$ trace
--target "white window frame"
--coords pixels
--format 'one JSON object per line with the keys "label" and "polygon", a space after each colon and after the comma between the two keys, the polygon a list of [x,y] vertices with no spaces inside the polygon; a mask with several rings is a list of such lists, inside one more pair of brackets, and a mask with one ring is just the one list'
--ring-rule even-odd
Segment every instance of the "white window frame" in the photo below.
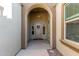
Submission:
{"label": "white window frame", "polygon": [[[61,20],[64,20],[64,34],[62,33],[60,34],[64,35],[64,39],[61,38],[61,42],[70,47],[74,50],[78,52],[79,52],[79,43],[75,41],[67,39],[66,36],[66,23],[74,21],[79,19],[79,17],[75,18],[72,20],[65,20],[65,16],[64,19]],[[64,12],[64,17],[65,15],[65,8],[63,14]],[[64,5],[65,5],[65,4],[64,3]],[[62,25],[61,24],[61,26],[62,26]],[[62,29],[62,28],[61,27],[61,29]]]}

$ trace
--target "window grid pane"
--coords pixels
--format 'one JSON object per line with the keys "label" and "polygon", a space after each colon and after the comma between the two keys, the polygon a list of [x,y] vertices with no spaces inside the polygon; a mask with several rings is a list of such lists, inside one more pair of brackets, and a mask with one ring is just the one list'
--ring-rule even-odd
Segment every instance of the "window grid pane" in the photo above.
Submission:
{"label": "window grid pane", "polygon": [[[79,19],[73,21],[70,21],[71,22],[65,23],[66,26],[66,39],[71,40],[71,41],[79,42]],[[78,3],[71,3],[67,5],[67,4],[65,5],[65,16],[64,17],[65,17],[65,22],[66,22],[66,19],[68,21],[68,20],[73,20],[73,18],[75,19],[76,17],[79,17],[79,4]],[[78,14],[77,16],[75,16],[76,14]],[[74,17],[72,17],[74,15]],[[72,18],[70,18],[71,16]],[[68,19],[69,17],[70,19]]]}
{"label": "window grid pane", "polygon": [[66,6],[65,7],[65,20],[69,20],[66,18],[71,18],[69,17],[75,18],[71,16],[73,16],[77,17],[78,16],[79,16],[79,15],[76,16],[74,15],[79,14],[79,3],[71,3]]}

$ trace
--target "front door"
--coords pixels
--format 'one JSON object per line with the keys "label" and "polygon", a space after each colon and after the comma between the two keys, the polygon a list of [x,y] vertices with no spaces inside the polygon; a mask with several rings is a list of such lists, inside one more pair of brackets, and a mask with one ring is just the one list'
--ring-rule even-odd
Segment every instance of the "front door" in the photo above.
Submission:
{"label": "front door", "polygon": [[31,35],[31,39],[43,39],[47,38],[46,35],[46,31],[47,33],[45,24],[37,23],[35,25],[34,23],[31,27],[32,30],[30,31],[32,32]]}
{"label": "front door", "polygon": [[38,39],[42,38],[42,24],[36,24],[35,27],[35,38]]}

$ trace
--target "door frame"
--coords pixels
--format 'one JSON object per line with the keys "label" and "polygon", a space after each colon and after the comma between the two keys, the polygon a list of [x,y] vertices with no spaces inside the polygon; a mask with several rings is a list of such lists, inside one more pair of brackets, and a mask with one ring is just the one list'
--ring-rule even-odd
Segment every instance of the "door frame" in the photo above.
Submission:
{"label": "door frame", "polygon": [[50,19],[50,45],[52,49],[56,48],[56,6],[53,6],[53,8],[49,8],[47,4],[42,3],[40,4],[34,4],[30,6],[30,9],[29,7],[26,13],[25,10],[26,10],[24,6],[22,4],[21,6],[22,10],[21,8],[22,12],[22,16],[21,27],[21,48],[23,48],[23,49],[27,47],[27,43],[28,35],[27,37],[28,33],[27,34],[28,30],[27,28],[28,24],[28,15],[31,10],[38,7],[45,9],[49,14],[50,16],[49,15]]}

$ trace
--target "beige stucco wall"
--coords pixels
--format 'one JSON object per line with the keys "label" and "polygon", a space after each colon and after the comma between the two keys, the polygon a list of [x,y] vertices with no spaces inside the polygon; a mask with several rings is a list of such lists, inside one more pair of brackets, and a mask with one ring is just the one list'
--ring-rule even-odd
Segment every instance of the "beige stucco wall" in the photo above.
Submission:
{"label": "beige stucco wall", "polygon": [[28,24],[27,26],[28,22],[28,18],[27,17],[30,11],[35,8],[39,7],[43,8],[48,11],[48,12],[50,15],[50,26],[51,24],[50,29],[50,43],[51,41],[50,45],[52,49],[52,35],[53,37],[52,33],[53,29],[52,28],[52,23],[53,19],[52,21],[52,15],[53,17],[51,9],[53,8],[53,4],[49,4],[45,3],[41,4],[43,3],[39,4],[33,3],[28,3],[26,4],[22,4],[24,5],[23,10],[24,8],[24,12],[25,24],[25,46],[27,46],[27,41],[29,37],[27,36],[29,35],[27,29],[28,31]]}
{"label": "beige stucco wall", "polygon": [[73,56],[78,55],[79,55],[79,53],[76,52],[70,48],[60,42],[61,36],[61,4],[57,4],[56,9],[56,40],[57,38],[56,42],[56,46],[57,48],[63,55],[68,56],[75,55]]}

